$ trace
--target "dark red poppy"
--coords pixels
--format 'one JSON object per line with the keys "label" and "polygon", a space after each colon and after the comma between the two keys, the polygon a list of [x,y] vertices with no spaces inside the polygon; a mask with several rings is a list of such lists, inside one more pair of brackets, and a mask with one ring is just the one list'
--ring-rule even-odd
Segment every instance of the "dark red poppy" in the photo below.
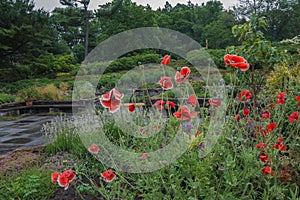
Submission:
{"label": "dark red poppy", "polygon": [[122,94],[114,88],[109,92],[101,96],[100,101],[101,105],[105,108],[109,108],[109,112],[114,113],[118,111],[121,105],[121,99],[123,98],[124,94]]}
{"label": "dark red poppy", "polygon": [[249,63],[246,60],[246,59],[240,56],[228,54],[224,56],[224,61],[227,67],[229,65],[234,67],[238,69],[238,68],[242,71],[247,71],[250,67]]}
{"label": "dark red poppy", "polygon": [[277,141],[275,145],[273,145],[273,148],[275,148],[279,150],[280,151],[285,151],[287,148],[288,147],[283,145],[283,140],[281,136]]}
{"label": "dark red poppy", "polygon": [[[300,102],[300,97],[300,96],[296,96],[296,101]],[[298,108],[300,108],[300,103],[298,104]]]}
{"label": "dark red poppy", "polygon": [[167,109],[171,109],[170,108],[174,109],[176,105],[174,102],[168,101],[166,102],[167,108]]}
{"label": "dark red poppy", "polygon": [[268,146],[263,142],[259,143],[255,146],[260,149],[261,148],[266,148]]}
{"label": "dark red poppy", "polygon": [[183,106],[179,108],[178,112],[175,112],[173,115],[178,119],[180,119],[184,121],[186,120],[190,120],[194,117],[197,116],[198,112],[195,112],[195,111],[191,113],[190,112],[189,108],[185,105],[183,105]]}
{"label": "dark red poppy", "polygon": [[259,157],[262,162],[271,162],[271,161],[263,151]]}
{"label": "dark red poppy", "polygon": [[271,118],[271,114],[270,114],[269,110],[265,110],[267,111],[262,112],[262,118],[268,119]]}
{"label": "dark red poppy", "polygon": [[276,104],[281,104],[281,105],[285,104],[285,100],[284,97],[285,99],[285,94],[280,92],[280,93],[277,94],[276,99],[277,97]]}
{"label": "dark red poppy", "polygon": [[209,103],[211,106],[218,107],[221,105],[221,101],[219,100],[215,100],[209,99]]}
{"label": "dark red poppy", "polygon": [[241,102],[245,102],[252,98],[252,95],[249,90],[245,90],[243,91],[238,94],[238,98]]}
{"label": "dark red poppy", "polygon": [[171,78],[171,77],[164,76],[162,77],[161,78],[159,82],[160,85],[164,90],[168,90],[173,88],[173,84]]}
{"label": "dark red poppy", "polygon": [[193,94],[189,96],[187,100],[187,103],[193,106],[196,106],[197,104],[197,98],[195,94]]}
{"label": "dark red poppy", "polygon": [[162,65],[168,65],[171,61],[171,56],[169,55],[165,55],[163,58],[163,60],[161,62]]}
{"label": "dark red poppy", "polygon": [[267,124],[267,128],[266,132],[268,133],[274,130],[277,126],[278,125],[274,122],[272,123]]}
{"label": "dark red poppy", "polygon": [[274,175],[274,171],[272,170],[270,166],[267,166],[262,169],[262,173],[266,175],[269,174],[273,176]]}
{"label": "dark red poppy", "polygon": [[188,68],[190,67],[185,67],[187,66],[183,67],[182,67],[179,73],[178,70],[175,75],[175,81],[179,84],[181,84],[187,80],[191,72],[192,71]]}
{"label": "dark red poppy", "polygon": [[272,103],[270,104],[267,105],[267,106],[273,109],[274,109],[275,105]]}
{"label": "dark red poppy", "polygon": [[153,105],[159,110],[160,110],[164,109],[165,103],[163,100],[157,100]]}
{"label": "dark red poppy", "polygon": [[93,154],[97,154],[99,150],[99,148],[96,144],[92,144],[88,149],[89,152]]}
{"label": "dark red poppy", "polygon": [[241,118],[240,114],[237,114],[235,117],[236,121],[239,121]]}
{"label": "dark red poppy", "polygon": [[128,107],[128,111],[131,112],[133,112],[134,111],[136,106],[135,107],[135,103],[131,103]]}
{"label": "dark red poppy", "polygon": [[110,182],[114,180],[116,176],[112,170],[110,169],[108,170],[107,170],[101,173],[101,177],[102,176],[104,181],[106,182]]}
{"label": "dark red poppy", "polygon": [[290,122],[290,123],[298,121],[299,117],[299,113],[300,114],[297,110],[297,112],[293,112],[290,116],[289,115],[288,122]]}
{"label": "dark red poppy", "polygon": [[281,92],[277,94],[276,98],[279,99],[284,99],[285,98],[285,94]]}
{"label": "dark red poppy", "polygon": [[244,116],[246,117],[250,112],[250,110],[248,108],[244,108],[243,113]]}

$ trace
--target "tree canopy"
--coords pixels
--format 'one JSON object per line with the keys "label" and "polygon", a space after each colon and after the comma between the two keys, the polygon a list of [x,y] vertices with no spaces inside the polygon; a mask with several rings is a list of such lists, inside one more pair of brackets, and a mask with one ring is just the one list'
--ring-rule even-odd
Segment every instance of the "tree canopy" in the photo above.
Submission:
{"label": "tree canopy", "polygon": [[171,5],[167,0],[164,7],[154,10],[148,5],[144,6],[138,5],[130,0],[114,0],[108,3],[101,5],[95,10],[86,10],[90,0],[61,0],[62,5],[68,5],[64,7],[55,8],[52,12],[48,12],[42,9],[36,9],[33,0],[2,0],[0,3],[0,9],[1,13],[6,13],[0,16],[0,68],[17,67],[23,65],[30,65],[41,61],[41,58],[52,56],[56,57],[68,55],[72,55],[77,63],[82,62],[87,53],[93,49],[97,44],[113,35],[129,29],[141,27],[160,27],[172,29],[183,33],[198,41],[201,45],[206,46],[211,49],[222,49],[232,45],[239,45],[239,42],[233,37],[232,30],[232,26],[236,24],[241,24],[249,20],[253,14],[266,17],[268,24],[268,31],[263,30],[267,39],[274,41],[279,41],[283,39],[296,37],[300,32],[300,0],[239,0],[239,4],[233,8],[225,10],[221,2],[213,0],[207,2],[200,5],[191,3]]}

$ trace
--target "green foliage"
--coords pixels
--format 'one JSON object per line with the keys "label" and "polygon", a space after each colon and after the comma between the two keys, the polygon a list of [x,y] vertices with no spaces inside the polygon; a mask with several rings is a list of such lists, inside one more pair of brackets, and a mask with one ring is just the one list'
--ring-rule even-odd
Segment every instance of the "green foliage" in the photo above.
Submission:
{"label": "green foliage", "polygon": [[30,69],[32,73],[32,76],[37,77],[44,77],[46,76],[51,77],[55,77],[55,75],[59,72],[70,72],[77,68],[76,64],[75,59],[74,57],[70,55],[60,56],[55,56],[52,54],[47,54],[49,55],[44,55],[39,58],[37,58],[34,63],[33,61],[30,65]]}
{"label": "green foliage", "polygon": [[41,170],[38,168],[34,167],[21,173],[15,174],[11,176],[2,176],[0,182],[0,199],[22,199],[26,200],[33,199],[47,199],[55,193],[56,186],[51,183],[51,170]]}
{"label": "green foliage", "polygon": [[107,73],[112,72],[127,70],[133,69],[135,67],[141,64],[155,63],[159,63],[161,58],[161,56],[157,54],[143,54],[141,55],[137,55],[129,57],[123,57],[116,60],[112,62],[106,70],[105,72]]}
{"label": "green foliage", "polygon": [[4,93],[0,93],[0,104],[6,103],[10,103],[15,101],[16,97],[13,95]]}
{"label": "green foliage", "polygon": [[281,66],[277,67],[274,71],[271,72],[267,79],[266,89],[266,93],[270,95],[274,95],[278,93],[278,92],[289,91],[299,91],[300,89],[300,83],[299,74],[300,72],[299,63],[298,66],[290,67],[285,66]]}
{"label": "green foliage", "polygon": [[231,53],[233,52],[239,55],[244,57],[252,67],[259,68],[264,68],[271,69],[282,62],[286,62],[286,53],[278,51],[275,47],[272,47],[272,43],[270,41],[266,40],[262,29],[267,30],[267,22],[265,18],[261,17],[253,16],[250,21],[241,25],[237,25],[233,26],[232,31],[235,37],[238,37],[242,41],[242,45],[238,47],[228,48],[229,52]]}
{"label": "green foliage", "polygon": [[34,100],[40,99],[39,98],[39,92],[37,88],[35,87],[27,87],[29,88],[25,88],[19,91],[17,97],[18,95],[18,101]]}
{"label": "green foliage", "polygon": [[17,94],[16,93],[25,88],[36,86],[37,87],[45,87],[46,85],[53,84],[57,87],[59,87],[62,82],[66,83],[68,86],[68,87],[72,88],[73,87],[74,77],[66,77],[68,78],[63,77],[63,78],[50,79],[46,78],[34,79],[28,79],[17,81],[12,83],[8,83],[0,82],[0,92]]}
{"label": "green foliage", "polygon": [[224,69],[225,67],[224,60],[223,58],[226,53],[226,50],[224,49],[209,49],[207,50],[206,50],[209,54],[213,60],[215,64],[218,69]]}

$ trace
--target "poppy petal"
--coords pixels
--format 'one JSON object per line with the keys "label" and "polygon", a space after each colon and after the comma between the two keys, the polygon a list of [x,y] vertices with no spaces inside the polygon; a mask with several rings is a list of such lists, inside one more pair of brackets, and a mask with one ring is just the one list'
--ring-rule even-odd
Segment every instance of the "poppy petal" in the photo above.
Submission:
{"label": "poppy petal", "polygon": [[193,106],[196,106],[197,102],[197,99],[195,94],[192,94],[192,95],[188,97],[187,102],[188,103]]}
{"label": "poppy petal", "polygon": [[114,88],[113,90],[112,88],[112,96],[113,94],[115,98],[119,100],[121,100],[124,96],[125,95],[119,92],[119,91]]}
{"label": "poppy petal", "polygon": [[103,107],[105,108],[109,108],[111,105],[111,99],[108,100],[100,98],[100,102]]}
{"label": "poppy petal", "polygon": [[64,173],[63,173],[59,175],[58,178],[58,184],[60,187],[64,187],[66,191],[66,189],[67,189],[69,184],[69,180]]}
{"label": "poppy petal", "polygon": [[51,180],[53,184],[56,184],[58,179],[59,173],[57,172],[53,172],[51,175]]}
{"label": "poppy petal", "polygon": [[120,107],[121,103],[121,100],[116,99],[111,101],[111,106],[109,108],[110,113],[114,113],[118,111]]}
{"label": "poppy petal", "polygon": [[168,90],[173,88],[173,84],[171,78],[171,77],[162,76],[159,82],[159,83],[163,89]]}

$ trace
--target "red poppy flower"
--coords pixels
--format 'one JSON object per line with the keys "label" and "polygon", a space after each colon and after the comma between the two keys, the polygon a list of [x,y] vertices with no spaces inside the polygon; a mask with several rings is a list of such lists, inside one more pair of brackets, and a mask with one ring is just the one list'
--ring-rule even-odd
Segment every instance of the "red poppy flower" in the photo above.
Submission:
{"label": "red poppy flower", "polygon": [[284,99],[285,98],[285,94],[280,92],[280,93],[277,94],[276,98],[279,99]]}
{"label": "red poppy flower", "polygon": [[276,104],[280,104],[281,105],[285,104],[285,100],[283,99],[277,99],[276,102]]}
{"label": "red poppy flower", "polygon": [[66,170],[66,171],[61,174],[64,174],[70,183],[72,181],[75,179],[76,175],[72,170]]}
{"label": "red poppy flower", "polygon": [[[300,96],[296,96],[296,101],[300,102],[300,97]],[[298,104],[298,108],[300,108],[300,103]]]}
{"label": "red poppy flower", "polygon": [[69,186],[69,183],[74,180],[76,176],[74,172],[71,170],[66,170],[66,171],[60,174],[59,174],[58,178],[58,182],[59,186],[64,187],[65,190],[67,190]]}
{"label": "red poppy flower", "polygon": [[209,104],[215,107],[219,107],[221,105],[221,101],[219,100],[215,100],[209,99]]}
{"label": "red poppy flower", "polygon": [[289,116],[288,121],[289,123],[290,121],[290,123],[298,121],[299,117],[300,112],[299,114],[299,112],[294,112]]}
{"label": "red poppy flower", "polygon": [[66,174],[62,173],[58,176],[58,184],[60,187],[64,187],[65,190],[67,190],[69,186],[70,181],[69,180],[66,176]]}
{"label": "red poppy flower", "polygon": [[123,98],[124,94],[122,94],[114,88],[109,92],[101,96],[100,101],[101,105],[105,108],[109,108],[109,111],[112,113],[114,113],[119,110],[121,103],[121,99]]}
{"label": "red poppy flower", "polygon": [[272,103],[270,104],[267,105],[267,106],[273,109],[274,109],[275,105]]}
{"label": "red poppy flower", "polygon": [[135,103],[131,103],[128,107],[128,111],[131,112],[133,112],[134,111],[136,106],[135,107]]}
{"label": "red poppy flower", "polygon": [[110,182],[114,180],[116,176],[113,172],[113,171],[109,169],[110,170],[107,170],[101,173],[101,175],[103,178],[105,182]]}
{"label": "red poppy flower", "polygon": [[277,141],[275,145],[273,145],[273,148],[275,148],[281,151],[285,151],[287,148],[288,147],[283,145],[283,140],[281,136]]}
{"label": "red poppy flower", "polygon": [[93,154],[98,154],[99,148],[96,144],[92,144],[88,149],[89,152]]}
{"label": "red poppy flower", "polygon": [[197,129],[195,135],[196,137],[200,135],[200,131],[198,130]]}
{"label": "red poppy flower", "polygon": [[241,118],[240,114],[237,114],[235,117],[236,121],[239,121]]}
{"label": "red poppy flower", "polygon": [[272,123],[267,124],[267,128],[266,132],[268,133],[274,130],[277,126],[278,125],[274,122]]}
{"label": "red poppy flower", "polygon": [[160,110],[164,109],[165,103],[163,100],[159,100],[157,101],[153,104],[158,110]]}
{"label": "red poppy flower", "polygon": [[243,91],[238,94],[238,98],[241,102],[245,102],[252,98],[252,95],[249,90],[245,90]]}
{"label": "red poppy flower", "polygon": [[189,108],[185,105],[183,105],[183,106],[179,108],[179,111],[174,113],[173,115],[178,119],[180,119],[184,121],[186,120],[190,120],[194,117],[197,116],[198,112],[195,112],[195,111],[191,113],[190,112]]}
{"label": "red poppy flower", "polygon": [[173,84],[171,78],[171,77],[164,76],[160,79],[159,83],[164,90],[168,90],[173,88]]}
{"label": "red poppy flower", "polygon": [[167,55],[165,55],[161,63],[163,65],[168,65],[171,61],[171,56]]}
{"label": "red poppy flower", "polygon": [[197,104],[197,98],[195,94],[193,94],[189,96],[187,100],[187,103],[193,106],[196,106]]}
{"label": "red poppy flower", "polygon": [[250,67],[249,63],[244,58],[240,56],[228,54],[224,56],[224,61],[227,67],[229,65],[234,67],[238,69],[238,68],[242,71],[247,71]]}
{"label": "red poppy flower", "polygon": [[174,102],[168,101],[166,103],[167,107],[168,105],[167,109],[174,108],[175,108],[176,104]]}
{"label": "red poppy flower", "polygon": [[179,84],[180,84],[186,81],[188,78],[190,74],[191,70],[187,67],[182,67],[179,73],[178,70],[175,75],[175,81]]}
{"label": "red poppy flower", "polygon": [[271,118],[271,114],[270,114],[269,110],[265,110],[267,111],[262,112],[262,118],[267,118],[265,119],[270,118]]}
{"label": "red poppy flower", "polygon": [[59,174],[58,172],[53,172],[51,175],[51,180],[53,184],[56,184],[58,180]]}
{"label": "red poppy flower", "polygon": [[259,157],[262,162],[269,162],[272,160],[269,160],[269,159],[266,155],[265,153],[261,153],[261,155]]}
{"label": "red poppy flower", "polygon": [[277,104],[281,104],[281,105],[285,104],[285,99],[284,101],[285,95],[284,93],[278,93],[276,97],[277,98],[276,103]]}
{"label": "red poppy flower", "polygon": [[248,108],[244,108],[243,113],[244,116],[246,117],[250,112],[250,110]]}
{"label": "red poppy flower", "polygon": [[261,148],[266,148],[268,146],[264,143],[263,142],[259,143],[255,146],[260,149]]}
{"label": "red poppy flower", "polygon": [[263,174],[267,175],[268,174],[272,175],[273,176],[274,175],[274,171],[272,170],[270,166],[267,166],[262,169]]}
{"label": "red poppy flower", "polygon": [[148,157],[146,153],[143,153],[141,157],[143,159],[147,159],[147,157]]}

